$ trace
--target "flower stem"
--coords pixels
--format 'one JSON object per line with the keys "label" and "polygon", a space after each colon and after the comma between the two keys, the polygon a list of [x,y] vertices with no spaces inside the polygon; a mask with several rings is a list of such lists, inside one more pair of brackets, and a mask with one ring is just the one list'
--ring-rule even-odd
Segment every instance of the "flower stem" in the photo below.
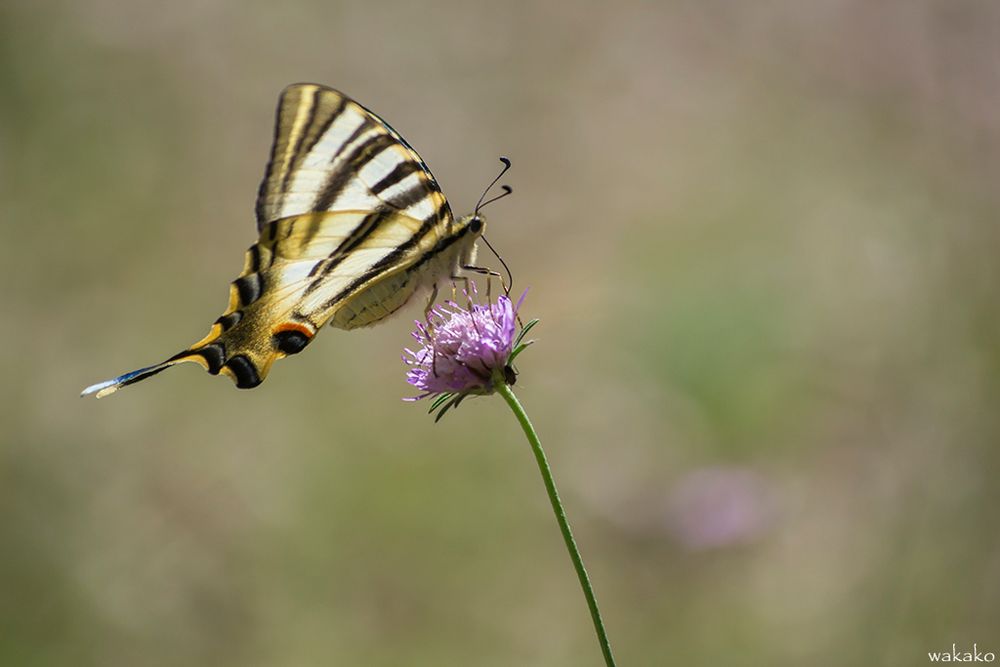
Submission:
{"label": "flower stem", "polygon": [[615,663],[600,611],[594,593],[592,586],[570,527],[551,472],[547,459],[537,435],[525,411],[509,386],[504,382],[502,377],[497,377],[494,382],[495,389],[505,400],[517,418],[532,448],[563,538],[577,574],[587,602],[601,649],[607,666],[614,667]]}

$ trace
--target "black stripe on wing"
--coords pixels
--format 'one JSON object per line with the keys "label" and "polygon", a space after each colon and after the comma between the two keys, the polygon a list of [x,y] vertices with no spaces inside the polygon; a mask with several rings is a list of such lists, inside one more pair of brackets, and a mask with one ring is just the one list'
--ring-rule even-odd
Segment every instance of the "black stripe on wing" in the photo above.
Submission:
{"label": "black stripe on wing", "polygon": [[[327,210],[344,190],[352,180],[359,180],[358,174],[365,165],[380,153],[398,142],[391,135],[384,133],[378,133],[353,148],[342,158],[338,156],[339,166],[332,173],[314,202],[313,209],[317,211]],[[351,146],[350,140],[344,146]]]}
{"label": "black stripe on wing", "polygon": [[[427,235],[431,233],[440,216],[432,216],[423,222],[420,228],[405,242],[401,244],[374,264],[334,296],[327,300],[320,306],[319,310],[325,310],[344,300],[368,282],[397,266],[402,259],[418,245]],[[445,236],[440,239],[435,246],[418,259],[414,266],[424,264],[459,240],[470,227],[464,226],[458,233]]]}
{"label": "black stripe on wing", "polygon": [[[381,200],[384,192],[416,171],[422,173],[421,184],[424,191],[442,193],[425,163],[408,143],[386,122],[368,109],[335,90],[315,84],[294,84],[284,90],[279,101],[273,142],[265,176],[259,188],[256,209],[258,229],[262,229],[269,223],[281,218],[328,210],[351,185],[353,179],[360,179],[359,172],[383,150],[396,145],[404,157],[367,190]],[[311,154],[310,171],[324,171],[323,164],[330,169],[325,178],[296,191],[296,175]],[[331,151],[329,155],[316,154],[317,147],[333,131],[350,134],[325,143],[322,151]],[[337,119],[345,115],[361,121],[351,130]],[[445,199],[446,217],[452,216]],[[384,202],[391,206],[398,206],[392,200]],[[288,199],[292,194],[297,197],[290,204]]]}

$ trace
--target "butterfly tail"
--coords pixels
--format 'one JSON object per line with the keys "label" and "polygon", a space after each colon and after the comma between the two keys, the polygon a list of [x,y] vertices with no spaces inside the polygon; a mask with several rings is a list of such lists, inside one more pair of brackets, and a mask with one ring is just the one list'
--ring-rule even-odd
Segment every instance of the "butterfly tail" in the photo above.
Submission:
{"label": "butterfly tail", "polygon": [[185,358],[181,355],[190,355],[190,350],[155,365],[134,370],[112,379],[97,383],[86,388],[81,393],[81,397],[85,396],[94,395],[98,398],[102,398],[115,392],[121,388],[149,378],[176,364],[188,361],[198,361],[189,357]]}
{"label": "butterfly tail", "polygon": [[[138,369],[109,380],[91,385],[82,391],[81,396],[95,395],[98,399],[107,396],[124,387],[149,378],[174,365],[187,362],[197,363],[213,375],[223,374],[231,378],[238,388],[248,389],[258,386],[266,376],[274,360],[300,350],[309,340],[297,331],[279,336],[278,341],[286,346],[273,351],[269,346],[263,354],[241,344],[242,340],[231,331],[220,335],[217,324],[211,333],[202,341],[158,364]],[[227,354],[227,348],[233,350],[233,354]],[[295,349],[291,348],[292,343],[296,345]]]}

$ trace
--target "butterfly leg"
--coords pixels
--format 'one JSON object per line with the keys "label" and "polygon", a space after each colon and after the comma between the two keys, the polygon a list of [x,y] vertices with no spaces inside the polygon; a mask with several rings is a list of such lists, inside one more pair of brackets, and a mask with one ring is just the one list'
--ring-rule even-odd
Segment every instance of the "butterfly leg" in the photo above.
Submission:
{"label": "butterfly leg", "polygon": [[[457,306],[456,298],[457,281],[462,281],[464,284],[464,292],[467,298],[466,309],[470,312],[474,312],[474,296],[478,298],[478,294],[475,283],[470,281],[469,277],[465,275],[452,275],[453,303]],[[471,322],[476,331],[481,334],[475,317],[472,317]]]}
{"label": "butterfly leg", "polygon": [[426,321],[430,324],[429,316],[434,304],[438,294],[438,287],[436,283],[432,287],[431,292],[424,309],[424,317]]}
{"label": "butterfly leg", "polygon": [[[500,273],[488,268],[469,265],[464,265],[460,268],[464,270],[473,272],[482,275],[488,275],[488,290],[490,289],[490,284],[489,277],[498,277],[506,295],[509,295],[509,289]],[[488,291],[488,298],[490,300],[490,295]]]}
{"label": "butterfly leg", "polygon": [[[492,302],[491,293],[491,285],[490,278],[496,276],[500,281],[505,294],[508,298],[510,294],[510,286],[507,285],[501,274],[488,268],[469,265],[462,265],[462,269],[483,275],[487,275],[487,298],[488,302]],[[523,323],[518,314],[517,319],[519,326],[523,327]]]}
{"label": "butterfly leg", "polygon": [[464,286],[463,290],[469,300],[467,306],[471,311],[473,299],[473,291],[474,283],[470,283],[469,277],[464,275],[452,275],[450,277],[452,281],[452,301],[457,303],[457,282],[461,280]]}
{"label": "butterfly leg", "polygon": [[[423,311],[427,330],[429,335],[432,337],[435,331],[437,322],[431,318],[431,314],[434,313],[434,307],[439,289],[437,284],[435,283],[432,287],[430,294]],[[436,375],[436,367],[435,369],[435,377]]]}

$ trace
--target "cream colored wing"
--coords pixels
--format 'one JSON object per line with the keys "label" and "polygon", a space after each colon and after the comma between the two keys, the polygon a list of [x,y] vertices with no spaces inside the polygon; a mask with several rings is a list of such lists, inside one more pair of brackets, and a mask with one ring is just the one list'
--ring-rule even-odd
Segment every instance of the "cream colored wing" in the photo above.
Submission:
{"label": "cream colored wing", "polygon": [[315,84],[294,84],[284,90],[279,101],[271,156],[259,191],[256,208],[258,228],[282,218],[316,212],[348,210],[376,210],[386,206],[405,211],[411,217],[422,220],[435,216],[441,219],[451,217],[450,209],[429,169],[409,144],[382,119],[340,92]]}
{"label": "cream colored wing", "polygon": [[401,306],[413,292],[414,267],[425,266],[437,253],[446,252],[467,229],[455,223],[449,205],[426,166],[412,148],[385,121],[341,93],[315,84],[294,84],[284,90],[279,101],[274,143],[256,204],[259,241],[247,251],[243,273],[231,284],[229,305],[204,339],[161,363],[88,387],[83,394],[106,395],[179,363],[194,361],[213,374],[227,374],[243,389],[261,384],[275,359],[300,352],[345,303],[351,302],[356,310],[337,321],[346,328],[372,323]]}

